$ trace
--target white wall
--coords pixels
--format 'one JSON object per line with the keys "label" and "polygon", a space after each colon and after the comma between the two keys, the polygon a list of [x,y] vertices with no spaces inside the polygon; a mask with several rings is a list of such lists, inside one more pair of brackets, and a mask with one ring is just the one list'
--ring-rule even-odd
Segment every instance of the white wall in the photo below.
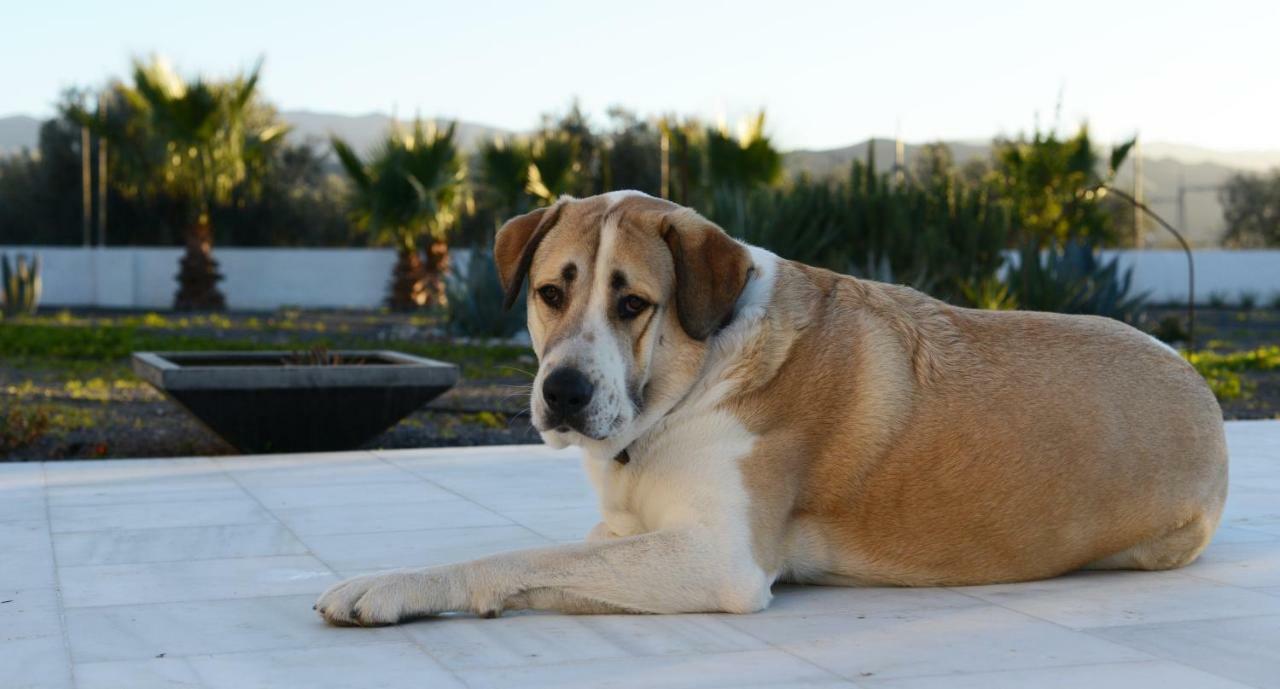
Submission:
{"label": "white wall", "polygon": [[[214,251],[225,279],[220,285],[231,309],[268,310],[287,305],[310,307],[375,307],[382,301],[395,257],[391,249],[257,249],[224,247]],[[177,285],[175,279],[182,248],[113,247],[102,249],[59,247],[0,247],[0,253],[39,253],[43,263],[43,306],[90,306],[163,310],[170,308]]]}
{"label": "white wall", "polygon": [[[226,278],[221,285],[231,309],[269,310],[284,306],[361,308],[381,305],[395,257],[391,249],[294,249],[218,247],[214,253]],[[116,247],[101,249],[0,246],[0,253],[39,253],[43,259],[44,306],[90,306],[163,310],[171,307],[181,248]],[[1250,251],[1196,250],[1197,301],[1204,303],[1215,292],[1234,302],[1246,291],[1264,301],[1280,293],[1280,250]],[[1185,302],[1187,291],[1185,255],[1176,250],[1108,251],[1121,257],[1122,265],[1134,267],[1134,288],[1150,292],[1155,302]],[[452,265],[466,268],[467,251],[454,251]]]}
{"label": "white wall", "polygon": [[[1280,295],[1280,250],[1238,250],[1204,249],[1194,251],[1196,301],[1200,304],[1207,303],[1212,295],[1221,295],[1230,303],[1237,303],[1242,294],[1249,293],[1255,296],[1261,305]],[[1180,250],[1103,251],[1106,260],[1119,255],[1122,267],[1133,267],[1133,287],[1139,291],[1149,291],[1151,300],[1157,303],[1186,303],[1188,291],[1186,254]]]}

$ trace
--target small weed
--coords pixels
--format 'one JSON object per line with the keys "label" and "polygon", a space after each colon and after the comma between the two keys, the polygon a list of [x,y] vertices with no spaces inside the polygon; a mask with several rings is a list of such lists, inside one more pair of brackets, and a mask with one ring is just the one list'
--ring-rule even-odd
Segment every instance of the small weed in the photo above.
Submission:
{"label": "small weed", "polygon": [[32,444],[44,436],[50,427],[51,421],[48,411],[43,407],[32,407],[27,409],[15,408],[0,416],[0,454],[7,454]]}
{"label": "small weed", "polygon": [[1268,371],[1280,369],[1280,346],[1273,345],[1252,350],[1224,354],[1212,351],[1186,353],[1182,354],[1204,378],[1217,397],[1221,400],[1237,399],[1250,393],[1252,387],[1243,382],[1239,374],[1242,371]]}
{"label": "small weed", "polygon": [[1257,305],[1259,300],[1258,293],[1251,291],[1242,291],[1238,297],[1238,304],[1239,308],[1247,313],[1253,311]]}
{"label": "small weed", "polygon": [[480,412],[463,414],[460,419],[466,423],[476,424],[488,429],[495,430],[501,430],[507,427],[507,422],[503,416],[491,411],[482,411]]}
{"label": "small weed", "polygon": [[1170,343],[1185,342],[1190,338],[1187,332],[1183,325],[1182,317],[1170,315],[1162,318],[1152,331],[1152,335],[1163,342]]}

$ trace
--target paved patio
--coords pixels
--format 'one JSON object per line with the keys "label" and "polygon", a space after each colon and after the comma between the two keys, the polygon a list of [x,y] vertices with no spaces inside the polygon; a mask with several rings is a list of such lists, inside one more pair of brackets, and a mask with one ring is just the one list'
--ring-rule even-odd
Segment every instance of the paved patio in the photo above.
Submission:
{"label": "paved patio", "polygon": [[516,614],[493,620],[462,618],[372,630],[327,628],[310,609],[316,595],[339,577],[386,568],[444,563],[509,549],[579,539],[596,521],[594,502],[573,454],[535,446],[230,458],[0,464],[0,686],[142,689],[153,687],[300,687],[735,687],[739,686],[878,687],[1280,687],[1280,421],[1231,423],[1232,491],[1222,529],[1206,555],[1189,569],[1162,573],[1094,573],[1029,584],[947,589],[839,589],[779,587],[773,606],[762,614],[653,617]]}

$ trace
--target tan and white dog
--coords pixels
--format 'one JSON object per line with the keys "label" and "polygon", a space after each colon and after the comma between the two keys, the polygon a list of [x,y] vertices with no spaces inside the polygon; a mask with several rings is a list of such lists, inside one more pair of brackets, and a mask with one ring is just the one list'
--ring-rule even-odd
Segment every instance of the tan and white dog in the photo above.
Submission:
{"label": "tan and white dog", "polygon": [[1220,518],[1227,486],[1227,455],[1220,407],[1202,379],[1176,354],[1135,329],[1104,318],[959,309],[904,287],[860,280],[792,262],[734,240],[693,211],[631,191],[567,200],[508,221],[496,238],[495,256],[510,303],[528,280],[528,323],[540,365],[532,397],[533,422],[551,446],[580,445],[604,518],[580,544],[513,552],[461,564],[357,577],[323,593],[316,608],[332,624],[379,625],[450,610],[492,616],[509,609],[536,608],[573,612],[752,612],[768,606],[774,581],[845,585],[963,585],[1040,579],[1082,568],[1166,569],[1189,564],[1207,544]]}

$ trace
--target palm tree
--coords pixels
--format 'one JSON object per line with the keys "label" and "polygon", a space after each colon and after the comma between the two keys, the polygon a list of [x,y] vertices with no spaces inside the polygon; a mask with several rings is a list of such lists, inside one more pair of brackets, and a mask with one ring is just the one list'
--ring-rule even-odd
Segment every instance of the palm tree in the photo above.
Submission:
{"label": "palm tree", "polygon": [[225,298],[216,285],[222,279],[211,250],[214,236],[211,215],[214,206],[230,202],[232,192],[248,180],[250,169],[268,159],[271,148],[281,141],[288,128],[277,123],[274,112],[256,101],[260,62],[250,72],[224,81],[184,80],[163,60],[153,58],[150,62],[134,61],[132,85],[116,84],[108,92],[126,117],[94,117],[82,108],[72,107],[67,113],[109,141],[129,165],[122,169],[136,179],[126,180],[124,186],[140,193],[161,193],[176,202],[181,214],[186,250],[180,262],[174,308],[178,310],[215,310],[225,308]]}
{"label": "palm tree", "polygon": [[765,133],[765,113],[761,110],[755,117],[742,121],[737,137],[728,132],[726,128],[708,129],[706,135],[708,174],[713,187],[727,187],[737,190],[748,190],[756,187],[776,185],[782,178],[782,157]]}
{"label": "palm tree", "polygon": [[[396,128],[373,151],[367,162],[340,138],[332,137],[332,144],[340,162],[353,183],[353,220],[378,243],[391,243],[396,247],[398,256],[389,290],[388,305],[395,310],[409,310],[429,305],[444,305],[447,300],[443,278],[448,266],[447,236],[467,199],[464,183],[466,175],[465,163],[454,140],[456,123],[450,124],[443,132],[416,119],[411,133],[403,136]],[[419,242],[427,241],[425,263],[419,251]]]}
{"label": "palm tree", "polygon": [[519,139],[497,137],[482,145],[479,155],[481,184],[488,203],[495,211],[495,221],[499,223],[527,211],[531,200],[527,190],[531,157],[530,145]]}
{"label": "palm tree", "polygon": [[562,131],[546,131],[539,135],[532,144],[527,179],[527,191],[543,205],[550,205],[562,195],[573,193],[580,180],[581,166],[579,159],[579,141],[572,134]]}

